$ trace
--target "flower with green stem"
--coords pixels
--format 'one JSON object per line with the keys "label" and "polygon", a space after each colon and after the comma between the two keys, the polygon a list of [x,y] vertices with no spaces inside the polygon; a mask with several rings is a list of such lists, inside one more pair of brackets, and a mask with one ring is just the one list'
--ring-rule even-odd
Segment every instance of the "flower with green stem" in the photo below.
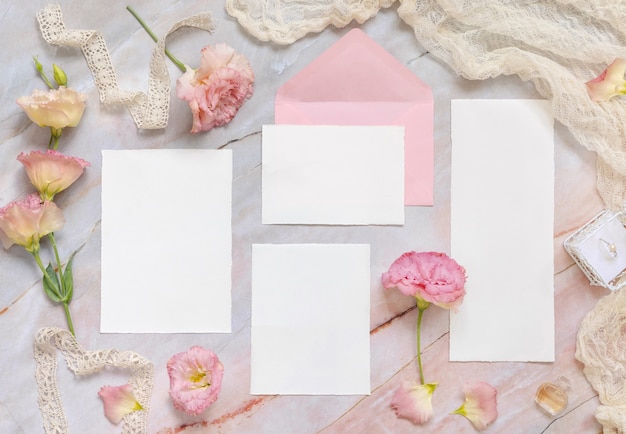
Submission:
{"label": "flower with green stem", "polygon": [[[60,260],[54,236],[54,231],[62,228],[65,221],[61,210],[52,201],[43,201],[38,194],[34,193],[21,200],[15,201],[0,209],[0,240],[6,250],[14,244],[21,246],[32,255],[42,273],[44,290],[50,299],[63,305],[69,329],[74,335],[73,325],[69,309],[69,304],[72,298],[73,288],[72,263],[72,257],[63,270]],[[56,267],[50,264],[45,268],[40,255],[40,239],[46,236],[50,241],[55,255]]]}
{"label": "flower with green stem", "polygon": [[455,308],[462,303],[465,292],[464,286],[466,280],[465,269],[445,254],[434,252],[407,252],[394,261],[387,272],[382,275],[383,286],[387,289],[396,288],[404,294],[415,298],[418,310],[417,324],[416,328],[417,358],[421,385],[415,382],[404,382],[397,390],[392,401],[392,406],[395,410],[398,417],[406,418],[417,424],[425,423],[432,414],[431,397],[438,383],[426,383],[424,375],[421,353],[421,325],[425,310],[432,304],[448,309]]}

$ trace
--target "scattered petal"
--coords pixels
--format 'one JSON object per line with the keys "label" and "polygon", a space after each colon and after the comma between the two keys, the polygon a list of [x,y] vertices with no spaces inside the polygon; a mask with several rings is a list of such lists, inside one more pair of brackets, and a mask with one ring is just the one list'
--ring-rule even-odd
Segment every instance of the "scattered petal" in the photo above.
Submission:
{"label": "scattered petal", "polygon": [[394,410],[397,417],[407,419],[416,424],[422,424],[428,421],[431,417],[433,413],[432,400],[433,393],[437,386],[437,383],[421,384],[416,381],[404,381],[395,392],[391,402],[391,406]]}
{"label": "scattered petal", "polygon": [[497,417],[497,390],[492,386],[484,382],[472,384],[467,384],[464,386],[465,400],[464,404],[452,413],[462,415],[469,419],[477,430],[482,431],[486,429]]}
{"label": "scattered petal", "polygon": [[626,70],[626,59],[617,58],[599,76],[586,83],[589,95],[593,101],[609,101],[612,97],[626,94],[626,82],[624,78]]}
{"label": "scattered petal", "polygon": [[133,393],[132,388],[129,384],[126,384],[121,386],[105,386],[101,388],[98,394],[103,400],[105,416],[114,424],[119,424],[123,417],[134,411],[142,410],[143,408],[139,402],[136,399]]}

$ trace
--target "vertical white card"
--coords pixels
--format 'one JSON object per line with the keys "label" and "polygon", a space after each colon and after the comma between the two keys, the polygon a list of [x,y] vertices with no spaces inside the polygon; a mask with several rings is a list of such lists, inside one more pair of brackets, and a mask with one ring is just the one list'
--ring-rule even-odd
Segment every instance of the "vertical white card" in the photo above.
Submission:
{"label": "vertical white card", "polygon": [[396,225],[404,224],[404,127],[393,126],[263,125],[262,161],[262,223],[267,224],[324,224],[347,225],[385,224]]}
{"label": "vertical white card", "polygon": [[101,332],[134,333],[225,332],[231,331],[231,248],[232,150],[160,150],[102,150],[102,261]]}
{"label": "vertical white card", "polygon": [[354,395],[370,394],[370,372],[369,341],[370,319],[370,254],[369,245],[352,244],[340,245],[316,244],[284,244],[280,245],[252,245],[252,317],[251,340],[251,394]]}
{"label": "vertical white card", "polygon": [[450,361],[554,361],[554,305],[553,266],[554,167],[553,116],[549,102],[542,100],[452,100],[451,111],[452,159],[451,168],[451,255],[467,269],[466,297],[458,312],[450,312]]}

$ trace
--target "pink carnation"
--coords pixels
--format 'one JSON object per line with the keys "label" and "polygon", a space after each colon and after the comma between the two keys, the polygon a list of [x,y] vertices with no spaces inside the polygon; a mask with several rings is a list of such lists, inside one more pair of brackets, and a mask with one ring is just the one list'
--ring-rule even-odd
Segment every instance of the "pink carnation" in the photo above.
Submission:
{"label": "pink carnation", "polygon": [[407,252],[394,261],[387,272],[382,275],[382,282],[385,289],[396,288],[403,293],[447,309],[458,307],[462,302],[465,292],[464,286],[466,279],[465,269],[452,259],[443,253],[431,252]]}
{"label": "pink carnation", "polygon": [[167,364],[167,369],[170,380],[170,395],[174,403],[174,407],[191,415],[200,415],[206,408],[217,400],[221,388],[223,373],[223,366],[215,353],[199,346],[192,346],[188,351],[179,353],[171,357]]}
{"label": "pink carnation", "polygon": [[188,103],[192,111],[193,119],[192,133],[209,130],[214,127],[224,125],[232,119],[243,104],[253,93],[254,74],[246,58],[238,54],[230,47],[225,44],[218,44],[214,46],[208,46],[203,49],[200,67],[196,70],[189,68],[177,81],[177,96]]}

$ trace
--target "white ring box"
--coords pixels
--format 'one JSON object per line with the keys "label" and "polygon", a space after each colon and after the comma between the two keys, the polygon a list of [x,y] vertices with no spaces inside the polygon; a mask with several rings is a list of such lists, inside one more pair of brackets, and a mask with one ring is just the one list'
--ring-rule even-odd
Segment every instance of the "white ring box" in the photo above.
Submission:
{"label": "white ring box", "polygon": [[626,284],[626,228],[619,217],[626,218],[623,213],[615,213],[609,210],[604,210],[570,236],[564,242],[564,247],[585,274],[592,285],[605,287],[611,290],[617,290]]}

